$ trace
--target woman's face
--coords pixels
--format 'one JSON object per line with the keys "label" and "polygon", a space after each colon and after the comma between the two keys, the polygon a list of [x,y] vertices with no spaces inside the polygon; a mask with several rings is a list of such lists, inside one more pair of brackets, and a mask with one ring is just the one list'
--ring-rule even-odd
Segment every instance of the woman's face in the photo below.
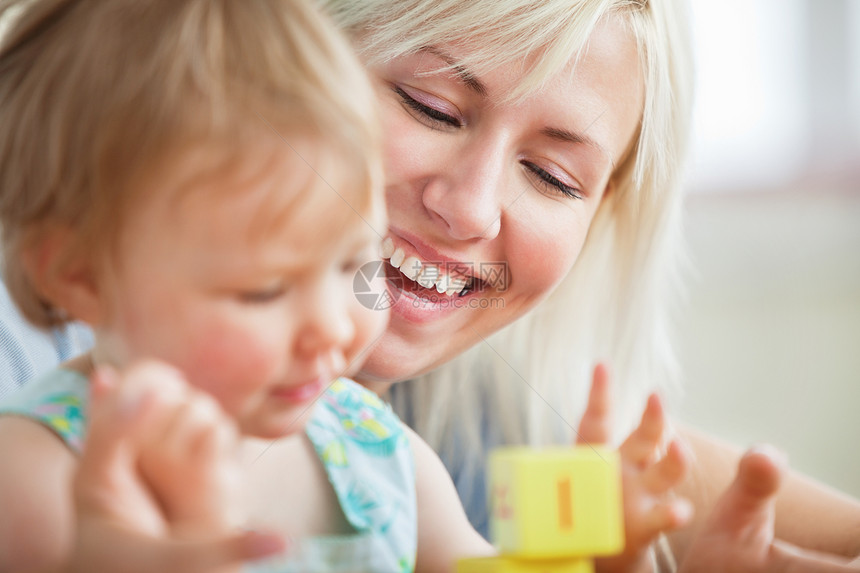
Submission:
{"label": "woman's face", "polygon": [[574,265],[600,201],[612,189],[611,174],[630,148],[641,115],[643,90],[635,42],[619,22],[607,18],[594,32],[574,74],[572,64],[524,100],[504,102],[524,75],[519,66],[507,66],[479,76],[461,67],[454,72],[439,70],[463,55],[462,48],[449,45],[430,46],[419,53],[399,58],[372,70],[378,78],[385,124],[386,192],[391,231],[382,255],[387,259],[393,305],[390,324],[364,366],[360,377],[365,382],[391,382],[411,377],[443,363],[526,312],[551,291]]}

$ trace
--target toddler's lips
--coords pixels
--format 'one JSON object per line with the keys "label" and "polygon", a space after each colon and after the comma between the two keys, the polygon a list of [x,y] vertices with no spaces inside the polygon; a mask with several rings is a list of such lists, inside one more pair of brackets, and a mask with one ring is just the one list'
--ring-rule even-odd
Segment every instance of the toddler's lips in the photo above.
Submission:
{"label": "toddler's lips", "polygon": [[306,402],[311,400],[324,391],[326,384],[326,380],[321,377],[298,385],[286,386],[280,386],[272,390],[271,395],[289,402],[301,403]]}

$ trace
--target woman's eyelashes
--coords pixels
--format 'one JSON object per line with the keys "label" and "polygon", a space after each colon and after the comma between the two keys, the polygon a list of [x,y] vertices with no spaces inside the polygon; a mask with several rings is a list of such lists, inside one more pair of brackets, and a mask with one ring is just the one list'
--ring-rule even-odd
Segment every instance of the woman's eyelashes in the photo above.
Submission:
{"label": "woman's eyelashes", "polygon": [[[400,86],[394,85],[393,90],[399,97],[402,103],[407,107],[409,112],[420,121],[431,128],[440,129],[462,128],[464,124],[461,120],[455,117],[423,103],[410,95]],[[529,161],[522,161],[521,163],[529,173],[532,179],[545,190],[555,193],[560,193],[565,196],[576,199],[582,199],[582,193],[580,189],[566,184],[546,170]]]}
{"label": "woman's eyelashes", "polygon": [[564,196],[576,199],[582,199],[582,192],[578,188],[570,186],[566,184],[541,167],[529,161],[521,161],[521,163],[526,169],[537,184],[550,191],[563,194]]}
{"label": "woman's eyelashes", "polygon": [[411,96],[399,86],[393,86],[394,92],[400,97],[401,101],[409,110],[414,115],[419,115],[418,119],[431,127],[440,128],[459,128],[463,126],[463,122],[455,117],[423,103]]}

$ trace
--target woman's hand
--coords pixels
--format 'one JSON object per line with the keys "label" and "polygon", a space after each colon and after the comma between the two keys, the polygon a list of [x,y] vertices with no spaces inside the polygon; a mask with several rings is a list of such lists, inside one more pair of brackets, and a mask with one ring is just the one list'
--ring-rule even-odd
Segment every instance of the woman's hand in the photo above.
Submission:
{"label": "woman's hand", "polygon": [[860,570],[860,560],[850,562],[842,557],[801,549],[774,538],[774,510],[777,492],[785,471],[785,464],[781,456],[770,448],[761,447],[749,450],[740,461],[736,478],[717,502],[702,529],[695,537],[680,568],[680,573],[713,573],[729,571],[736,573],[791,572],[834,573]]}
{"label": "woman's hand", "polygon": [[[596,560],[597,569],[602,572],[617,571],[639,572],[652,570],[650,547],[661,532],[673,530],[685,525],[692,517],[692,506],[687,500],[673,497],[671,489],[684,479],[691,465],[690,455],[678,440],[670,438],[666,416],[661,402],[657,394],[652,394],[648,399],[640,424],[618,449],[621,456],[625,529],[625,550],[619,555]],[[611,403],[608,371],[604,365],[598,364],[595,368],[587,407],[580,423],[578,443],[607,443],[610,437],[611,419]]]}
{"label": "woman's hand", "polygon": [[154,573],[223,571],[224,567],[274,554],[285,549],[281,538],[257,533],[229,533],[226,527],[234,508],[224,506],[234,486],[231,467],[218,467],[235,444],[235,431],[230,424],[224,426],[218,410],[190,390],[171,368],[148,362],[120,374],[101,369],[94,374],[87,443],[75,479],[74,490],[77,512],[76,540],[69,570],[74,572],[123,570],[135,573]]}

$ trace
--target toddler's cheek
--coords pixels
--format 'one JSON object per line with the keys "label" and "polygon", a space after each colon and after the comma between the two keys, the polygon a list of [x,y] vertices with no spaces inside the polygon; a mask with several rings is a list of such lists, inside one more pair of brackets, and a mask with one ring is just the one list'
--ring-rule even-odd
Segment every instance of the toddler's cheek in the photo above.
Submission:
{"label": "toddler's cheek", "polygon": [[277,357],[286,355],[286,349],[279,353],[263,341],[247,336],[220,335],[213,333],[199,339],[189,354],[182,368],[188,375],[193,385],[213,395],[227,412],[234,414],[239,410],[244,396],[263,386],[277,381],[279,365]]}

